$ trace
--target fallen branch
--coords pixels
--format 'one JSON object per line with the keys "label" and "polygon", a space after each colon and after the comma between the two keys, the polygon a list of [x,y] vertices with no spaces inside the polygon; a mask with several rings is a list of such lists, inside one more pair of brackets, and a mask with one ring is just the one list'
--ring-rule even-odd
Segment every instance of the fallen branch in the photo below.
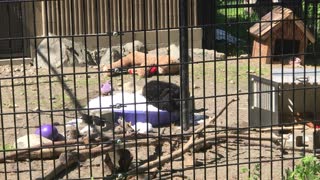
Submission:
{"label": "fallen branch", "polygon": [[[245,135],[229,134],[228,135],[224,134],[217,134],[219,135],[214,135],[206,136],[206,139],[202,138],[193,141],[192,139],[187,142],[187,143],[183,145],[183,149],[179,149],[175,151],[172,153],[160,158],[161,160],[160,162],[157,158],[157,160],[141,165],[138,169],[138,173],[141,173],[145,171],[149,168],[153,168],[158,166],[159,164],[163,165],[164,163],[168,162],[172,159],[174,159],[180,157],[185,153],[189,151],[193,147],[200,144],[203,144],[208,141],[214,140],[227,138],[230,139],[243,139],[259,141],[270,141],[274,142],[281,139],[281,138],[260,137],[249,137]],[[128,174],[136,172],[135,170],[132,170],[128,172]]]}
{"label": "fallen branch", "polygon": [[[6,156],[4,157],[0,157],[0,163],[2,163],[8,160],[20,160],[24,159],[29,158],[29,152],[31,157],[31,159],[34,155],[32,154],[37,154],[34,156],[39,158],[41,153],[36,153],[34,152],[41,151],[41,148],[44,154],[52,154],[50,155],[44,155],[44,158],[52,156],[62,150],[65,151],[65,147],[55,147],[58,146],[75,145],[82,144],[83,142],[83,140],[69,140],[67,141],[55,141],[51,143],[46,143],[42,145],[38,145],[33,147],[29,147],[31,148],[26,150],[19,150],[18,148],[16,152],[6,153]],[[66,148],[69,150],[71,148],[72,150],[72,147],[70,147]],[[54,147],[54,151],[52,150]],[[60,154],[56,155],[59,156]]]}
{"label": "fallen branch", "polygon": [[77,163],[78,163],[81,158],[82,160],[81,154],[79,157],[79,154],[74,152],[68,152],[66,153],[62,153],[59,157],[56,164],[57,164],[49,173],[42,178],[37,178],[37,180],[39,179],[48,180],[52,180],[57,178],[57,175],[60,175],[63,171],[67,170]]}
{"label": "fallen branch", "polygon": [[[229,102],[228,102],[224,108],[220,110],[220,111],[214,118],[210,118],[208,122],[208,123],[202,125],[193,133],[195,133],[195,137],[191,136],[188,141],[184,146],[183,144],[183,149],[180,149],[176,150],[173,152],[172,153],[160,158],[161,160],[159,161],[158,159],[150,162],[145,163],[140,166],[137,167],[137,169],[133,169],[128,172],[129,176],[132,174],[139,173],[141,173],[147,170],[147,169],[151,169],[160,165],[163,165],[171,160],[182,156],[184,153],[189,151],[195,144],[195,139],[199,137],[201,132],[206,128],[206,125],[211,124],[215,122],[227,108],[230,104],[236,101],[237,101],[237,99],[233,99]],[[202,139],[197,140],[197,144],[202,143],[204,142],[204,138],[200,138]],[[213,137],[216,138],[216,136]]]}
{"label": "fallen branch", "polygon": [[[105,147],[102,146],[98,146],[91,149],[86,149],[79,151],[79,154],[81,154],[84,160],[88,159],[90,157],[95,157],[107,152],[114,151],[114,147],[113,145],[109,145]],[[139,146],[145,146],[158,145],[158,140],[154,140],[150,139],[148,141],[146,140],[140,140],[137,142],[126,142],[124,147],[124,144],[116,144],[117,147],[121,147],[121,149],[125,147],[125,148],[129,148]]]}
{"label": "fallen branch", "polygon": [[[71,151],[84,149],[88,150],[87,145],[89,143],[88,140],[80,139],[79,140],[75,139],[76,140],[60,141],[55,141],[52,143],[48,143],[41,145],[30,147],[30,149],[25,150],[19,150],[8,153],[5,154],[5,157],[1,156],[0,159],[0,163],[4,163],[5,161],[16,160],[20,161],[28,159],[33,160],[58,158],[61,153],[65,153],[67,151]],[[145,146],[149,145],[143,142],[143,138],[148,137],[151,142],[151,146],[153,143],[152,138],[159,139],[160,137],[153,135],[149,135],[149,136],[141,134],[133,134],[130,136],[125,136],[125,140],[129,142],[125,142],[126,146],[130,147],[134,147],[138,145]],[[93,145],[90,147],[99,145],[101,143],[107,143],[100,139],[98,140],[92,140]],[[138,144],[133,143],[128,141],[132,140],[136,140],[137,138],[141,138],[141,141],[138,140]],[[170,141],[170,138],[161,137],[161,141]],[[115,137],[121,139],[122,139],[123,135]],[[107,137],[103,139],[111,139]],[[108,143],[111,144],[113,143]]]}
{"label": "fallen branch", "polygon": [[[14,153],[4,159],[7,161],[11,160],[22,161],[27,159],[31,160],[48,159],[54,159],[58,158],[61,154],[63,154],[67,152],[78,152],[82,157],[81,161],[84,161],[89,158],[98,156],[102,153],[113,151],[114,147],[113,144],[104,144],[104,146],[93,146],[92,144],[90,149],[87,145],[80,145],[68,147],[56,147],[50,146],[39,148],[35,148],[31,149],[37,151],[31,151],[30,154],[28,152],[24,152],[19,154]],[[139,146],[143,146],[158,145],[158,140],[156,139],[149,139],[148,141],[145,139],[140,139],[142,140],[138,140],[138,142],[132,141],[119,144],[116,144],[116,146],[120,146],[124,148],[129,148]],[[3,158],[2,163],[5,162]],[[36,150],[38,149],[43,149],[41,150]],[[166,140],[161,140],[164,141]]]}
{"label": "fallen branch", "polygon": [[306,147],[302,147],[298,148],[299,147],[294,147],[290,146],[292,147],[278,146],[273,146],[265,144],[262,145],[261,143],[256,143],[252,142],[248,143],[246,142],[241,143],[248,146],[256,146],[260,147],[269,148],[272,150],[279,150],[282,154],[284,150],[285,151],[298,151],[310,153],[314,153],[314,150]]}
{"label": "fallen branch", "polygon": [[[57,174],[59,174],[66,169],[70,168],[72,166],[77,162],[83,162],[90,158],[93,158],[109,152],[114,153],[112,152],[116,150],[115,149],[113,145],[108,145],[105,147],[101,145],[90,149],[76,150],[75,150],[71,152],[62,152],[59,156],[59,158],[57,164],[43,179],[48,180],[54,179]],[[139,143],[133,142],[126,142],[125,147],[127,148],[134,147],[138,144],[141,146],[146,146],[155,145],[159,144],[157,140],[152,140],[146,141],[148,140],[144,140],[142,141],[137,142]],[[124,145],[125,144],[116,144],[116,149],[123,149]]]}
{"label": "fallen branch", "polygon": [[[233,99],[229,102],[228,102],[224,108],[220,110],[220,112],[213,118],[209,118],[209,119],[208,123],[200,125],[200,127],[198,127],[198,128],[194,133],[196,134],[194,138],[198,138],[199,137],[199,133],[203,131],[206,127],[208,125],[215,123],[215,122],[227,108],[230,104],[238,100],[239,99]],[[190,137],[189,141],[192,140]]]}
{"label": "fallen branch", "polygon": [[260,132],[260,131],[263,132],[268,131],[272,131],[287,130],[294,130],[292,129],[297,130],[306,129],[306,126],[300,125],[295,125],[297,126],[284,127],[280,127],[264,128],[251,128],[252,130]]}

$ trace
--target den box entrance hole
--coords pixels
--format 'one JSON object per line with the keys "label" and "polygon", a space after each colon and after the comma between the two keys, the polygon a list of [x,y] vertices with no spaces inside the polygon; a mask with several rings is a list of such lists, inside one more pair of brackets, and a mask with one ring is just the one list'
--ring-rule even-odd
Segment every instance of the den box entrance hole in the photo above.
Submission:
{"label": "den box entrance hole", "polygon": [[283,56],[289,56],[291,57],[295,55],[295,54],[299,54],[299,50],[300,42],[299,40],[291,40],[277,39],[275,42],[274,53],[275,57],[273,59],[274,61],[278,61],[279,62]]}

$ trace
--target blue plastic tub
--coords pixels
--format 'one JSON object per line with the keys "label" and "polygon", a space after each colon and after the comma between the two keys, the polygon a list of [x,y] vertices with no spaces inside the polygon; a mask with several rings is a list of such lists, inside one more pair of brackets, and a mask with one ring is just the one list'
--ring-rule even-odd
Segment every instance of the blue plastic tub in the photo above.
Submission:
{"label": "blue plastic tub", "polygon": [[90,111],[99,113],[100,109],[104,112],[112,112],[112,108],[108,108],[112,105],[119,104],[125,105],[125,107],[117,108],[113,108],[114,116],[117,120],[121,115],[126,122],[131,122],[131,124],[136,124],[136,122],[143,122],[141,123],[149,122],[153,126],[157,126],[166,125],[179,120],[179,115],[175,113],[171,113],[167,111],[158,109],[150,104],[146,105],[146,100],[144,96],[138,94],[128,93],[124,92],[124,93],[115,92],[113,96],[108,96],[98,97],[90,101],[88,107],[93,109]]}
{"label": "blue plastic tub", "polygon": [[155,127],[156,126],[166,125],[179,120],[179,116],[177,114],[168,112],[169,111],[158,110],[160,111],[148,111],[148,113],[145,112],[147,111],[138,111],[140,110],[135,111],[131,110],[126,110],[125,107],[122,111],[122,109],[114,109],[114,117],[117,119],[122,116],[126,122],[131,122],[131,124],[136,124],[136,122],[140,122],[145,123],[147,122],[151,124]]}

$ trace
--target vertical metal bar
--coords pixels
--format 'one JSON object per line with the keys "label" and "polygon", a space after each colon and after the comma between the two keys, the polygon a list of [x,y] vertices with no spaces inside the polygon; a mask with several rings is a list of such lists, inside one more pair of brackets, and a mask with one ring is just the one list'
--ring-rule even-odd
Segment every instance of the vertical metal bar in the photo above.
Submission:
{"label": "vertical metal bar", "polygon": [[59,18],[61,30],[60,35],[66,35],[66,16],[65,7],[65,3],[63,1],[59,0],[60,4],[59,9],[60,9],[59,13],[60,11],[60,18]]}
{"label": "vertical metal bar", "polygon": [[[62,49],[63,51],[62,44],[62,36],[64,31],[62,29],[63,26],[62,19],[66,17],[63,14],[63,16],[61,15],[64,10],[64,7],[60,7],[64,4],[59,0],[57,2],[57,16],[58,14],[57,21],[58,22],[57,25],[59,34],[59,47],[60,63],[63,64],[63,54]],[[66,101],[64,88],[62,86],[61,91],[62,103],[62,107],[65,107],[66,105]],[[63,75],[64,73],[64,69],[62,65],[60,68],[61,76],[62,74],[60,81],[61,79],[61,84],[65,84],[65,79]],[[63,124],[66,124],[66,111],[64,110],[62,110],[63,118]],[[63,129],[64,133],[68,132],[65,125]],[[64,148],[64,153],[67,153],[67,147]],[[66,142],[67,140],[66,136],[62,139]],[[67,180],[68,178],[68,173],[66,176]],[[68,160],[69,159],[66,159],[66,163]],[[68,171],[68,170],[69,169],[65,170]]]}
{"label": "vertical metal bar", "polygon": [[[0,110],[0,124],[1,126],[2,140],[1,140],[3,147],[6,143],[5,138],[4,134],[5,136],[5,125],[4,120],[5,118],[3,114],[4,110],[3,111],[2,101],[3,103],[2,96],[2,91],[1,78],[0,80],[0,105],[1,103]],[[7,173],[7,168],[8,168],[6,163],[4,163],[4,167],[3,171],[4,173],[4,177],[6,180],[8,176]],[[3,157],[4,162],[6,162],[6,153],[5,148],[3,152],[2,151]]]}
{"label": "vertical metal bar", "polygon": [[[79,29],[80,29],[79,26],[80,23],[79,14],[81,14],[80,9],[78,7],[78,3],[80,2],[76,1],[75,1],[73,2],[74,6],[74,15],[75,17],[74,22],[74,26],[75,34],[80,34]],[[72,35],[74,35],[73,33]]]}
{"label": "vertical metal bar", "polygon": [[46,13],[45,1],[42,1],[41,6],[41,11],[42,15],[41,13],[42,21],[42,35],[45,35],[47,33],[46,24],[45,11]]}
{"label": "vertical metal bar", "polygon": [[99,24],[100,22],[100,28],[98,32],[101,33],[105,33],[106,31],[106,24],[108,24],[104,22],[106,22],[106,17],[105,13],[106,15],[105,5],[106,1],[104,0],[100,0],[99,3],[100,13],[98,15],[100,19]]}
{"label": "vertical metal bar", "polygon": [[[170,15],[169,17],[170,11],[171,6],[172,8],[170,1],[171,0],[166,0],[167,5],[167,9],[166,10],[168,15],[166,16],[167,22],[168,22],[166,28],[167,28],[168,38],[167,36],[168,45],[169,49],[168,47],[168,53],[169,59],[171,54],[170,49],[170,36],[171,38],[170,31]],[[173,169],[173,159],[172,154],[171,152],[170,160],[170,168]],[[172,141],[172,128],[170,125],[169,131],[170,141]],[[173,151],[173,147],[171,143],[170,145],[170,151],[172,152]],[[171,83],[172,79],[171,81],[171,76],[169,76],[169,83]],[[171,175],[171,180],[173,177],[171,173]],[[169,67],[170,69],[170,66]],[[170,73],[170,70],[169,71]]]}
{"label": "vertical metal bar", "polygon": [[[274,132],[273,128],[274,124],[274,115],[273,117],[274,112],[273,110],[276,105],[276,102],[274,101],[273,100],[275,94],[273,88],[274,87],[272,74],[273,68],[272,64],[271,62],[270,64],[270,82],[271,80],[270,89],[270,107],[271,111],[270,112],[271,122],[270,129],[271,127],[270,137],[271,139]],[[273,143],[270,143],[270,152],[271,164],[270,162],[271,167],[273,167],[273,160],[272,162],[273,156],[273,150],[272,152],[273,147]],[[274,36],[273,31],[270,31],[270,37],[271,43],[275,37]],[[271,179],[273,179],[273,169],[274,168],[270,168],[270,171]],[[271,45],[270,50],[272,52],[274,52],[274,47],[272,46]],[[271,12],[270,17],[271,20],[273,19],[273,15]],[[273,58],[272,53],[270,57],[271,61],[272,62]],[[272,21],[271,21],[270,22],[270,26],[272,26]]]}
{"label": "vertical metal bar", "polygon": [[70,21],[71,17],[70,10],[70,4],[69,0],[66,0],[65,3],[64,9],[65,13],[65,16],[64,17],[66,21],[65,22],[66,26],[65,27],[66,31],[66,35],[71,35],[71,31],[70,28],[71,30],[71,25]]}
{"label": "vertical metal bar", "polygon": [[189,125],[189,77],[188,56],[188,30],[187,26],[188,22],[188,7],[187,0],[181,0],[179,1],[180,5],[179,13],[180,25],[180,59],[181,65],[180,70],[181,68],[180,74],[181,80],[180,84],[181,90],[181,109],[180,114],[181,120],[180,120],[182,128],[183,129],[188,131]]}
{"label": "vertical metal bar", "polygon": [[[189,30],[191,31],[191,35],[190,39],[192,43],[190,44],[191,52],[190,56],[192,63],[194,60],[194,46],[193,41],[194,43],[193,31],[193,27]],[[195,73],[194,73],[195,68],[193,62],[191,65],[191,83],[192,87],[194,87],[195,83]],[[190,115],[190,119],[192,119],[192,132],[196,131],[195,130],[195,117],[193,113]],[[193,163],[195,166],[196,162],[196,158],[195,145],[193,145],[192,150],[193,153],[192,154]],[[192,170],[193,172],[193,179],[196,179],[196,169],[194,165]],[[194,88],[192,88],[191,91],[191,97],[194,98],[195,96],[195,92]],[[194,15],[194,13],[193,8],[190,8],[190,16],[193,17]],[[192,105],[191,104],[192,109],[189,110],[193,111],[194,105],[194,99],[190,99],[193,101],[191,101]],[[196,6],[192,3],[195,1],[190,1],[190,7]],[[194,143],[195,141],[195,133],[192,134],[193,142]],[[191,24],[192,26],[195,24]]]}
{"label": "vertical metal bar", "polygon": [[58,30],[57,26],[58,24],[57,19],[57,15],[56,8],[57,10],[56,3],[57,2],[53,1],[50,3],[51,8],[50,6],[52,16],[51,21],[52,33],[58,35],[57,28]]}
{"label": "vertical metal bar", "polygon": [[[23,71],[23,83],[25,84],[24,87],[23,91],[24,91],[25,110],[25,120],[27,132],[27,136],[30,136],[30,121],[28,113],[26,113],[27,112],[29,108],[28,103],[28,97],[27,80],[27,76],[26,71]],[[26,43],[24,42],[25,40],[26,33],[24,28],[21,28],[22,32],[22,39],[23,43],[22,44],[23,47],[21,48],[23,49],[22,54],[23,63],[22,65],[24,70],[26,69],[25,56],[25,47]],[[23,17],[25,14],[24,10],[26,6],[26,2],[22,2],[20,3],[19,4],[19,13],[21,13]],[[32,179],[31,163],[29,160],[28,165],[29,170],[30,168],[29,174],[29,178]],[[28,138],[27,142],[28,144],[28,149],[30,146],[30,139]],[[31,159],[31,153],[28,153],[28,158]],[[26,20],[24,19],[23,19],[22,22]]]}

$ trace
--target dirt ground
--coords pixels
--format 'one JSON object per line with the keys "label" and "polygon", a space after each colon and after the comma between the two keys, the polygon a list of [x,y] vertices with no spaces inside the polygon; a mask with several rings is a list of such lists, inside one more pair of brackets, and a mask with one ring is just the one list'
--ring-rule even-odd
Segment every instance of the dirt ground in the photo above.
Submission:
{"label": "dirt ground", "polygon": [[[261,138],[258,140],[251,140],[232,138],[219,139],[218,141],[210,140],[206,142],[208,148],[185,153],[182,165],[182,158],[177,158],[162,166],[161,173],[156,174],[155,179],[165,179],[169,178],[178,179],[184,178],[191,179],[248,179],[248,175],[258,173],[262,179],[282,179],[286,169],[294,166],[294,157],[301,157],[301,152],[288,151],[285,155],[277,146],[269,141],[263,141],[261,137],[272,137],[272,133],[248,130],[248,75],[253,74],[265,76],[269,75],[270,65],[265,65],[260,69],[258,63],[253,62],[249,64],[247,59],[240,60],[229,58],[229,61],[213,62],[199,62],[190,66],[190,90],[195,99],[196,110],[201,108],[208,109],[200,115],[212,117],[225,107],[227,102],[234,98],[240,99],[229,106],[225,112],[216,120],[216,125],[206,129],[205,136],[224,134],[242,135]],[[11,67],[7,66],[0,66],[0,74],[1,78],[0,85],[1,119],[0,144],[6,153],[14,150],[13,146],[16,139],[29,133],[33,133],[39,124],[50,123],[56,124],[60,133],[64,135],[64,124],[76,117],[72,98],[68,96],[60,84],[59,77],[64,81],[84,107],[90,99],[98,96],[100,84],[110,79],[99,73],[97,67],[64,68],[62,76],[56,77],[53,73],[45,69],[37,69],[29,65],[19,65]],[[28,161],[0,163],[0,176],[9,179],[34,179],[45,175],[55,164],[55,160],[26,160]],[[65,179],[90,178],[98,179],[103,176],[102,157],[98,156],[81,163],[66,175],[61,177]],[[129,148],[134,157],[133,164],[138,164],[146,160],[151,160],[156,149],[152,146]],[[135,89],[140,89],[146,79],[130,75],[116,76],[112,80],[114,88],[119,90],[129,82],[135,82]],[[179,135],[181,131],[179,125],[155,128],[155,133],[162,132],[166,135],[175,134]],[[155,79],[179,83],[181,76],[155,76],[147,79],[149,81]],[[182,146],[172,146],[172,142],[165,142],[162,148],[163,155],[171,153],[170,147],[176,149]],[[251,168],[251,173],[243,173],[243,168]],[[257,163],[261,166],[260,170],[254,168]],[[132,90],[132,87],[125,87],[124,91]],[[45,76],[51,73],[53,76]],[[195,129],[200,126],[196,124]]]}

